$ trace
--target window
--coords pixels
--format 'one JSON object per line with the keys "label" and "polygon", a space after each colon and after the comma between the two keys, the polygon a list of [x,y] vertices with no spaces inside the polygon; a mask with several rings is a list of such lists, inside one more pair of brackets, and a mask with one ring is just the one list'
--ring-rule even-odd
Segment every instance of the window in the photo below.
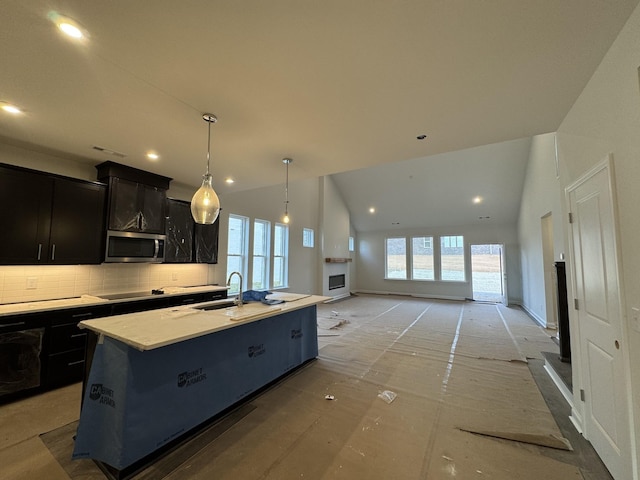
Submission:
{"label": "window", "polygon": [[403,237],[386,238],[386,278],[391,279],[407,279],[407,256],[406,239]]}
{"label": "window", "polygon": [[434,266],[433,243],[433,237],[412,237],[412,244],[411,256],[412,266],[412,279],[421,280],[434,280],[435,278]]}
{"label": "window", "polygon": [[348,247],[350,252],[352,252],[355,250],[355,246],[354,237],[350,236],[349,238]]}
{"label": "window", "polygon": [[274,231],[274,250],[273,283],[273,288],[284,288],[288,286],[288,244],[289,230],[287,225],[276,223]]}
{"label": "window", "polygon": [[251,287],[256,290],[263,290],[269,288],[268,279],[269,252],[270,228],[270,222],[263,220],[256,219],[254,222],[252,277]]}
{"label": "window", "polygon": [[[247,266],[248,240],[248,233],[249,219],[246,217],[230,214],[229,219],[227,258],[227,279],[233,271],[239,272],[246,278]],[[229,291],[230,294],[239,293],[240,287],[240,281],[238,276],[234,275]]]}
{"label": "window", "polygon": [[303,247],[307,247],[312,248],[314,247],[314,230],[312,229],[307,228],[303,228]]}
{"label": "window", "polygon": [[440,238],[441,242],[441,250],[440,254],[441,266],[441,280],[448,281],[465,281],[465,267],[464,244],[463,236],[444,236]]}

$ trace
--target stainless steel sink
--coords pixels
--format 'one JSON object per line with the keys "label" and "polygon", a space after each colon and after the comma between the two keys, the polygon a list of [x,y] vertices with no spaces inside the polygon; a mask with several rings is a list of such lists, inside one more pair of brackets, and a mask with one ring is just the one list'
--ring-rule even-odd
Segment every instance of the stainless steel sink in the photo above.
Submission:
{"label": "stainless steel sink", "polygon": [[200,304],[191,308],[207,311],[210,310],[215,310],[227,308],[235,305],[234,300],[230,299],[231,300],[217,301],[206,303]]}

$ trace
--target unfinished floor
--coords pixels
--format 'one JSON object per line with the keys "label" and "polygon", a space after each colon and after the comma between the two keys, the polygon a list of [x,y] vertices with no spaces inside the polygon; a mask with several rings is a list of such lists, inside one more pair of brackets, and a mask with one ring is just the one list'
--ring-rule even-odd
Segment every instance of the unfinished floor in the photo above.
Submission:
{"label": "unfinished floor", "polygon": [[[569,409],[542,370],[542,351],[558,351],[551,334],[530,320],[520,309],[473,302],[451,302],[391,296],[358,296],[336,303],[319,306],[319,357],[248,402],[203,436],[135,477],[141,479],[477,479],[605,479],[609,476],[588,445],[565,420]],[[73,431],[79,415],[80,385],[73,385],[0,407],[0,479],[31,480],[105,479],[91,460],[70,461]],[[557,423],[545,400],[559,417]]]}

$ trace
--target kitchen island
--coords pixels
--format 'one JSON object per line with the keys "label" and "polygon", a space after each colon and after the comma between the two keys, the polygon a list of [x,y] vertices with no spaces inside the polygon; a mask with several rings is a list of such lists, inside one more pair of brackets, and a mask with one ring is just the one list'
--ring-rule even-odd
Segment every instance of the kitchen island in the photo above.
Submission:
{"label": "kitchen island", "polygon": [[224,307],[223,301],[121,315],[80,322],[80,326],[96,333],[98,338],[85,390],[73,458],[91,458],[104,465],[114,477],[121,478],[153,458],[154,453],[180,441],[219,414],[261,388],[317,356],[318,351],[316,305],[330,299],[322,296],[293,295],[291,301],[275,305],[248,303],[241,307]]}

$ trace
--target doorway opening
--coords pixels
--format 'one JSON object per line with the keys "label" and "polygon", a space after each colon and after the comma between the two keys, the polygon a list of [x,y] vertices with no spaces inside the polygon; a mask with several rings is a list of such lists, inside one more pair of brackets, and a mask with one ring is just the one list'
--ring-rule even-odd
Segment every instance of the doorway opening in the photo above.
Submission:
{"label": "doorway opening", "polygon": [[480,301],[498,303],[504,303],[506,290],[504,285],[503,258],[503,245],[499,244],[484,244],[480,245],[471,245],[472,288],[473,300]]}

